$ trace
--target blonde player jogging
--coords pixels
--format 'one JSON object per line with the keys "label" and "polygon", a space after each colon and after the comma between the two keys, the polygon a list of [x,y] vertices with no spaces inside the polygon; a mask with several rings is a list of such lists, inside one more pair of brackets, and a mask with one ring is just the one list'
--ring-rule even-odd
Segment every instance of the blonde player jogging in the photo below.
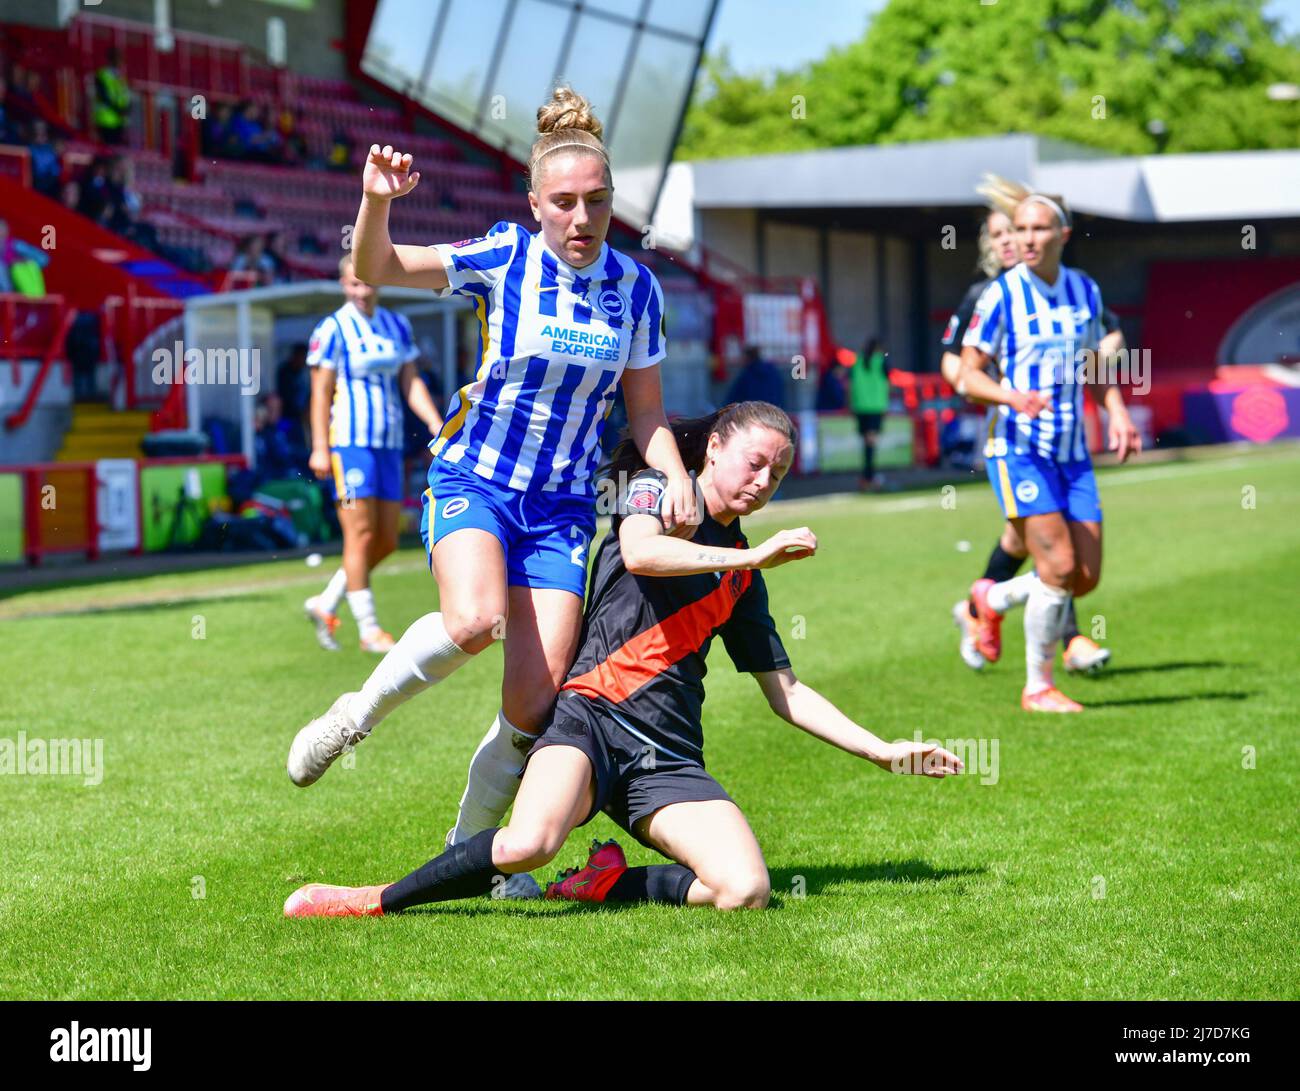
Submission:
{"label": "blonde player jogging", "polygon": [[311,407],[312,449],[309,465],[318,478],[332,480],[343,539],[343,563],[321,593],[303,603],[322,648],[337,651],[338,605],[346,590],[348,605],[357,623],[362,651],[383,654],[392,649],[394,640],[378,623],[368,577],[372,569],[396,549],[402,498],[403,398],[435,436],[444,423],[414,364],[419,355],[408,319],[378,305],[379,292],[356,276],[351,257],[344,257],[339,264],[340,283],[347,302],[317,325],[311,336],[307,361],[312,373]]}
{"label": "blonde player jogging", "polygon": [[[1098,583],[1102,558],[1101,511],[1095,479],[1084,438],[1083,385],[1089,381],[1103,388],[1110,446],[1121,462],[1141,450],[1141,440],[1129,417],[1121,392],[1108,381],[1109,360],[1098,361],[1103,311],[1100,290],[1088,275],[1061,265],[1061,255],[1071,229],[1061,200],[1034,193],[1022,200],[1013,216],[1022,261],[998,277],[982,294],[963,339],[957,390],[966,396],[996,407],[985,469],[1005,514],[1035,559],[1035,572],[991,585],[979,580],[972,590],[984,648],[995,643],[1003,614],[1013,605],[1024,603],[1027,677],[1020,704],[1028,711],[1077,712],[1083,708],[1054,687],[1052,671],[1056,643],[1062,635],[1072,596],[1088,594]],[[996,360],[1001,382],[983,373]]]}
{"label": "blonde player jogging", "polygon": [[[1032,192],[1027,187],[994,175],[987,175],[977,191],[990,202],[979,232],[979,267],[984,277],[972,284],[946,326],[941,342],[941,371],[947,381],[956,387],[960,365],[961,340],[980,297],[999,274],[1019,264],[1020,256],[1012,217],[1018,204]],[[1000,658],[999,631],[980,626],[973,596],[969,594],[952,608],[952,616],[960,634],[959,651],[962,661],[973,670],[982,670],[988,661]],[[1072,599],[1062,636],[1063,662],[1067,672],[1097,673],[1109,662],[1111,652],[1080,632]],[[1009,520],[989,556],[981,579],[985,587],[1014,578],[1028,557],[1028,549]],[[1117,316],[1108,308],[1103,308],[1103,335],[1099,355],[1104,359],[1125,349],[1125,342]],[[988,413],[989,444],[993,443],[998,413],[991,407]],[[985,449],[985,457],[992,457],[992,450]]]}
{"label": "blonde player jogging", "polygon": [[668,524],[698,523],[694,489],[664,415],[658,364],[665,356],[662,291],[650,270],[606,245],[614,189],[600,126],[584,98],[562,87],[538,112],[538,138],[531,151],[529,200],[540,231],[534,234],[517,224],[498,223],[483,237],[451,245],[393,246],[388,233],[389,206],[419,183],[410,155],[373,146],[364,173],[364,194],[353,237],[358,272],[371,282],[462,294],[474,301],[480,328],[480,363],[473,380],[452,398],[446,423],[434,443],[422,528],[441,608],[414,621],[357,693],[347,693],[297,734],[287,759],[290,776],[300,786],[312,785],[344,749],[364,739],[393,709],[444,678],[505,634],[502,706],[472,760],[458,819],[447,839],[450,845],[498,824],[514,798],[525,754],[546,724],[558,689],[578,649],[588,548],[595,531],[594,477],[604,423],[621,385],[632,438],[648,464],[666,475]]}

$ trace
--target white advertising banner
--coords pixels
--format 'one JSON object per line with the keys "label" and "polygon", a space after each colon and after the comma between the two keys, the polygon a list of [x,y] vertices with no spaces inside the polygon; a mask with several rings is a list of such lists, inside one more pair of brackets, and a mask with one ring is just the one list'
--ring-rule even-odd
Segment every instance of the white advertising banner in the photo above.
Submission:
{"label": "white advertising banner", "polygon": [[101,459],[96,462],[97,519],[99,528],[98,545],[99,550],[126,550],[138,548],[140,541],[137,462],[132,459]]}

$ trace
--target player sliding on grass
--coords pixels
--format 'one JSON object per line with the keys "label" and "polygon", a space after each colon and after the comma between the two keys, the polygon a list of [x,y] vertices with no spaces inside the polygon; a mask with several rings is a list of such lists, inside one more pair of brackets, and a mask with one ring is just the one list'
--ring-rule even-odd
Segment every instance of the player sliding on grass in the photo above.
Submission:
{"label": "player sliding on grass", "polygon": [[[985,182],[976,189],[991,205],[982,222],[979,235],[980,269],[986,276],[972,285],[946,326],[941,345],[941,371],[948,382],[956,387],[960,366],[961,340],[981,295],[1000,273],[1013,268],[1020,260],[1013,218],[1017,205],[1031,193],[1027,187],[994,175],[985,175]],[[959,649],[962,660],[972,669],[981,670],[987,661],[1000,659],[1000,634],[993,626],[980,626],[972,594],[953,606],[953,618],[961,634]],[[1104,667],[1112,653],[1080,633],[1072,598],[1062,634],[1063,662],[1066,670],[1093,673]],[[1014,525],[1008,520],[987,561],[982,587],[1011,580],[1023,565],[1029,552]],[[1104,359],[1124,350],[1126,344],[1115,313],[1104,307],[1099,355]],[[993,457],[994,434],[999,415],[991,406],[988,413],[988,440],[984,457]]]}
{"label": "player sliding on grass", "polygon": [[[1020,704],[1028,711],[1077,712],[1083,707],[1055,689],[1052,674],[1055,647],[1063,632],[1071,598],[1089,593],[1098,584],[1102,555],[1101,512],[1093,470],[1084,439],[1082,389],[1089,380],[1102,387],[1109,418],[1109,446],[1122,462],[1141,449],[1141,440],[1130,419],[1120,390],[1109,383],[1110,359],[1097,360],[1103,311],[1100,290],[1087,275],[1061,265],[1061,254],[1070,233],[1069,217],[1059,199],[1032,193],[1018,204],[1014,218],[1022,262],[1000,276],[982,293],[963,339],[958,392],[997,407],[985,466],[1005,514],[1034,558],[1036,572],[994,584],[978,580],[972,590],[981,628],[980,653],[995,659],[1002,615],[1013,605],[1024,603],[1027,677]],[[1002,378],[1000,384],[984,372],[996,358]]]}
{"label": "player sliding on grass", "polygon": [[[808,527],[782,531],[751,549],[740,531],[739,519],[764,507],[794,458],[794,428],[785,413],[768,403],[743,401],[702,420],[675,424],[684,464],[696,470],[708,513],[700,525],[668,533],[663,518],[665,488],[662,474],[646,469],[633,476],[595,562],[581,650],[559,696],[551,722],[530,754],[509,824],[473,835],[393,885],[352,888],[311,884],[296,891],[285,903],[286,916],[376,916],[431,902],[488,894],[503,875],[530,871],[550,863],[571,831],[603,810],[622,828],[675,863],[629,868],[617,843],[594,844],[587,866],[562,876],[548,888],[546,897],[595,902],[657,902],[735,908],[765,906],[770,882],[762,852],[742,812],[704,767],[701,720],[706,656],[714,635],[720,635],[737,669],[752,672],[774,713],[810,734],[885,769],[941,777],[962,771],[961,761],[949,751],[917,742],[886,743],[853,722],[825,698],[796,678],[770,615],[761,570],[813,556],[818,542]],[[614,459],[614,471],[645,466],[625,442]]]}
{"label": "player sliding on grass", "polygon": [[625,397],[631,437],[648,462],[668,476],[666,515],[672,525],[697,521],[695,495],[664,415],[658,364],[665,356],[662,291],[650,270],[606,245],[614,191],[599,123],[583,98],[562,87],[538,112],[539,137],[532,148],[530,201],[540,232],[500,222],[485,237],[451,245],[394,246],[388,235],[389,205],[419,184],[409,155],[373,146],[364,172],[364,194],[352,241],[357,272],[369,282],[459,293],[474,300],[480,327],[480,363],[474,379],[453,397],[446,423],[434,443],[421,527],[441,607],[413,622],[357,693],[347,693],[297,734],[287,760],[289,775],[300,787],[314,783],[345,748],[360,742],[397,706],[441,680],[505,635],[502,707],[471,761],[467,787],[448,844],[497,825],[516,794],[523,757],[543,727],[578,646],[588,546],[595,531],[594,477],[605,420],[620,385]]}

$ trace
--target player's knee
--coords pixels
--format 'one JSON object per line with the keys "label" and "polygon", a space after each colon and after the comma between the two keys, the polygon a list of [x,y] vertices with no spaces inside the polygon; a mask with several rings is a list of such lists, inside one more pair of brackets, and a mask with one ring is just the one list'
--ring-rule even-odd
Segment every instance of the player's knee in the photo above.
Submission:
{"label": "player's knee", "polygon": [[714,906],[723,910],[744,909],[762,909],[768,905],[770,897],[770,880],[766,871],[730,876],[715,889]]}
{"label": "player's knee", "polygon": [[528,871],[544,866],[554,859],[565,841],[566,835],[562,830],[543,827],[534,827],[518,829],[507,825],[499,836],[498,847],[501,854],[500,863],[524,865]]}
{"label": "player's knee", "polygon": [[1073,550],[1067,545],[1049,550],[1035,561],[1039,578],[1050,585],[1063,588],[1069,588],[1073,586],[1076,575],[1076,565]]}
{"label": "player's knee", "polygon": [[492,611],[485,608],[465,611],[443,610],[444,624],[451,639],[463,650],[472,654],[476,654],[504,636],[505,610]]}

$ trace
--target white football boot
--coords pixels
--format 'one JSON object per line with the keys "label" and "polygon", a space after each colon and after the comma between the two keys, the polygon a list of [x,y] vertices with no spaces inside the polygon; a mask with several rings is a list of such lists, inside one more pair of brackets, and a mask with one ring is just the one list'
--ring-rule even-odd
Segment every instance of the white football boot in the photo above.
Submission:
{"label": "white football boot", "polygon": [[340,623],[337,614],[328,613],[320,609],[317,598],[314,596],[307,599],[303,605],[305,614],[313,624],[318,642],[321,648],[328,651],[339,651],[340,649],[334,634]]}
{"label": "white football boot", "polygon": [[346,710],[348,702],[356,693],[346,693],[337,699],[326,713],[310,722],[296,734],[288,753],[287,768],[290,777],[297,786],[304,787],[311,785],[321,777],[336,758],[368,736],[370,732],[359,729]]}
{"label": "white football boot", "polygon": [[1063,662],[1067,672],[1094,674],[1102,670],[1111,658],[1110,650],[1100,646],[1088,638],[1080,635],[1073,638],[1065,649],[1063,655]]}
{"label": "white football boot", "polygon": [[969,603],[967,599],[963,599],[952,608],[953,620],[960,633],[959,653],[964,663],[973,670],[982,670],[986,662],[984,656],[978,651],[975,641],[975,619],[969,614]]}

